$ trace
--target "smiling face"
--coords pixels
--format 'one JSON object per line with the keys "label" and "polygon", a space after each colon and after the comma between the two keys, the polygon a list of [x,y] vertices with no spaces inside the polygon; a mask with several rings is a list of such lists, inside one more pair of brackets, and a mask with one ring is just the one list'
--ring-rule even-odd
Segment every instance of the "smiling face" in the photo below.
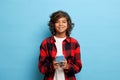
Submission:
{"label": "smiling face", "polygon": [[60,10],[58,11],[57,11],[51,14],[49,23],[48,24],[49,28],[51,32],[54,36],[58,36],[59,35],[60,36],[64,34],[64,36],[70,36],[71,30],[73,29],[74,23],[72,23],[71,19],[68,13]]}
{"label": "smiling face", "polygon": [[66,31],[68,27],[67,26],[68,22],[67,24],[67,19],[64,17],[62,17],[58,19],[55,23],[56,36],[57,35],[64,35],[65,36],[66,35]]}

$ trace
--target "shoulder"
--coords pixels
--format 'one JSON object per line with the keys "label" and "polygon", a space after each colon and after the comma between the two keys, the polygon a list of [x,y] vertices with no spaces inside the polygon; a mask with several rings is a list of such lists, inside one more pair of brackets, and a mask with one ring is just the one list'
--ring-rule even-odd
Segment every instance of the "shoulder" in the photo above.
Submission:
{"label": "shoulder", "polygon": [[47,37],[43,39],[42,44],[45,44],[51,40],[51,37]]}
{"label": "shoulder", "polygon": [[80,45],[77,39],[73,38],[74,37],[69,37],[70,39],[70,44],[71,42],[72,46],[79,47]]}
{"label": "shoulder", "polygon": [[44,45],[48,44],[52,44],[55,40],[53,36],[48,37],[44,38],[41,44]]}
{"label": "shoulder", "polygon": [[45,49],[48,43],[49,39],[49,37],[45,37],[47,38],[44,38],[40,45],[40,49]]}
{"label": "shoulder", "polygon": [[72,43],[73,42],[78,43],[78,40],[72,37],[69,37]]}

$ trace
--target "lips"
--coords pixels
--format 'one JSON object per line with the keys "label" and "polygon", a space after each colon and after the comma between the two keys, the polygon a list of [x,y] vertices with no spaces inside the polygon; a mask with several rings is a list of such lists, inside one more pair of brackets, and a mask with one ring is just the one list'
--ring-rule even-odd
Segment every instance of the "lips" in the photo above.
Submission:
{"label": "lips", "polygon": [[60,30],[60,31],[64,29],[64,27],[59,27],[58,30]]}

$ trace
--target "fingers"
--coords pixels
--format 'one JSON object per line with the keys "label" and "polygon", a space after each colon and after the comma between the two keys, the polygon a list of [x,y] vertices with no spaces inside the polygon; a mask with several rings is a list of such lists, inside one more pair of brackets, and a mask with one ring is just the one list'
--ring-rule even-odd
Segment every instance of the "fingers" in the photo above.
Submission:
{"label": "fingers", "polygon": [[63,60],[65,61],[62,61],[62,66],[60,66],[64,69],[68,69],[68,67],[67,60]]}
{"label": "fingers", "polygon": [[56,69],[60,67],[59,63],[55,61],[53,61],[53,65],[54,69]]}
{"label": "fingers", "polygon": [[58,62],[54,61],[53,62],[54,65],[58,64]]}
{"label": "fingers", "polygon": [[64,69],[68,69],[68,67],[67,60],[64,60],[59,63],[55,61],[53,61],[54,70],[55,69],[60,68],[60,67]]}

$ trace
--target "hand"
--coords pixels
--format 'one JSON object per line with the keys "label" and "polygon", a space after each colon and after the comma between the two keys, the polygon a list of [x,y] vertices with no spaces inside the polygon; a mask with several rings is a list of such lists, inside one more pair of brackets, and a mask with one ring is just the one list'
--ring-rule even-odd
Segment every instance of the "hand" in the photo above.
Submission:
{"label": "hand", "polygon": [[62,65],[60,67],[64,69],[68,69],[67,59],[66,61],[66,59],[62,61]]}
{"label": "hand", "polygon": [[53,60],[53,65],[54,69],[58,69],[60,66],[58,62],[54,61]]}

